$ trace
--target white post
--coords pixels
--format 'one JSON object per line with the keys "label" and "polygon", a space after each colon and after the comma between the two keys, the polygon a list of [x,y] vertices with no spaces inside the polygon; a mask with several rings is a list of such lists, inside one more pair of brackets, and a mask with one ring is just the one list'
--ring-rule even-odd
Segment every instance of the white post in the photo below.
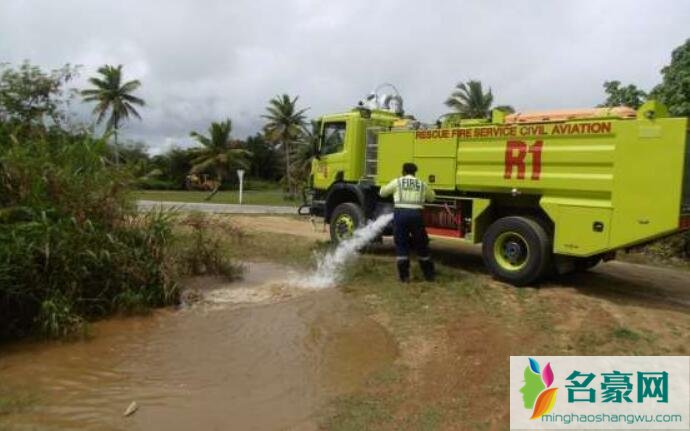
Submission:
{"label": "white post", "polygon": [[237,172],[238,177],[239,181],[239,202],[240,206],[242,204],[243,190],[243,179],[245,171],[242,169],[238,169]]}

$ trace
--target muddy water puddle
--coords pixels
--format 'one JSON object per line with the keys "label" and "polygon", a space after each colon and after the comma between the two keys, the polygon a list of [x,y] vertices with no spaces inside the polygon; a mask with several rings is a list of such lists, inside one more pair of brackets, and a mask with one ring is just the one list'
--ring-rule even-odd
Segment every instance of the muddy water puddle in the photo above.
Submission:
{"label": "muddy water puddle", "polygon": [[[350,391],[361,385],[370,373],[391,363],[397,355],[397,347],[388,333],[378,324],[352,308],[337,289],[310,290],[288,285],[289,269],[271,264],[250,264],[244,281],[207,288],[215,280],[198,278],[195,282],[201,293],[201,300],[179,310],[159,310],[148,316],[109,320],[93,325],[93,336],[89,341],[57,344],[21,344],[5,347],[0,355],[0,384],[6,390],[28,393],[36,400],[27,410],[0,417],[0,429],[61,429],[136,430],[315,429],[318,409],[333,396]],[[122,413],[133,400],[140,406],[135,415],[125,418]]]}

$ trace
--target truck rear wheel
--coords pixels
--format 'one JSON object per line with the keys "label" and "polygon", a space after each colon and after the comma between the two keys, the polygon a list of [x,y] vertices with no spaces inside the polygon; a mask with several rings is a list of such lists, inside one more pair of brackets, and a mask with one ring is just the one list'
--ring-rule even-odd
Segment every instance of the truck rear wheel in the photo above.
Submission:
{"label": "truck rear wheel", "polygon": [[493,275],[499,279],[517,286],[522,286],[532,283],[545,275],[551,260],[551,242],[547,233],[543,226],[534,219],[519,216],[503,217],[494,222],[488,229],[483,238],[482,254],[485,264]]}
{"label": "truck rear wheel", "polygon": [[354,203],[346,202],[338,205],[334,210],[330,218],[330,236],[333,243],[338,243],[353,236],[354,231],[365,224],[365,216],[361,207]]}

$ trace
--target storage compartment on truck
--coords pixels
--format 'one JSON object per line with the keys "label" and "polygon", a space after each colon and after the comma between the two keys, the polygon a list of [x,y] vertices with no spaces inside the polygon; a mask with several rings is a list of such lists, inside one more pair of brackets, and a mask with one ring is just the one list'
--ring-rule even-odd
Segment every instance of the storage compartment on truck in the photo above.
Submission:
{"label": "storage compartment on truck", "polygon": [[489,199],[475,198],[467,198],[453,199],[440,197],[435,203],[425,205],[423,216],[426,228],[429,234],[434,235],[465,239],[477,242],[474,238],[479,229],[479,238],[484,227],[485,210],[489,207],[490,203]]}
{"label": "storage compartment on truck", "polygon": [[432,138],[430,139],[415,139],[414,146],[414,161],[418,168],[417,177],[427,182],[436,190],[455,190],[455,175],[457,159],[457,138]]}
{"label": "storage compartment on truck", "polygon": [[587,207],[562,205],[558,207],[558,213],[556,222],[555,243],[554,252],[563,254],[590,255],[604,251],[608,248],[612,212],[611,208]]}
{"label": "storage compartment on truck", "polygon": [[413,158],[414,150],[413,146],[414,142],[414,132],[410,131],[402,131],[400,132],[379,133],[377,141],[377,165],[376,184],[381,186],[386,184],[393,179],[401,175],[403,163],[410,162]]}
{"label": "storage compartment on truck", "polygon": [[423,213],[424,222],[428,233],[434,235],[445,236],[457,238],[464,238],[466,234],[471,228],[471,202],[464,200],[457,200],[453,201],[436,204],[429,204],[425,206]]}

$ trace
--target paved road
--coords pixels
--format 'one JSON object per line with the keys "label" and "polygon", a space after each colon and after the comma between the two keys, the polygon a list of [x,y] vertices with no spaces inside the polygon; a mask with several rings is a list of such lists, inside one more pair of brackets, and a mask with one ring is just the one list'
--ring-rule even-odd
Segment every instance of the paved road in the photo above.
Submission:
{"label": "paved road", "polygon": [[224,213],[247,214],[297,214],[297,207],[287,206],[252,205],[201,203],[190,203],[163,201],[137,200],[138,210],[149,210],[153,208],[174,209],[180,211],[199,211],[209,213]]}

